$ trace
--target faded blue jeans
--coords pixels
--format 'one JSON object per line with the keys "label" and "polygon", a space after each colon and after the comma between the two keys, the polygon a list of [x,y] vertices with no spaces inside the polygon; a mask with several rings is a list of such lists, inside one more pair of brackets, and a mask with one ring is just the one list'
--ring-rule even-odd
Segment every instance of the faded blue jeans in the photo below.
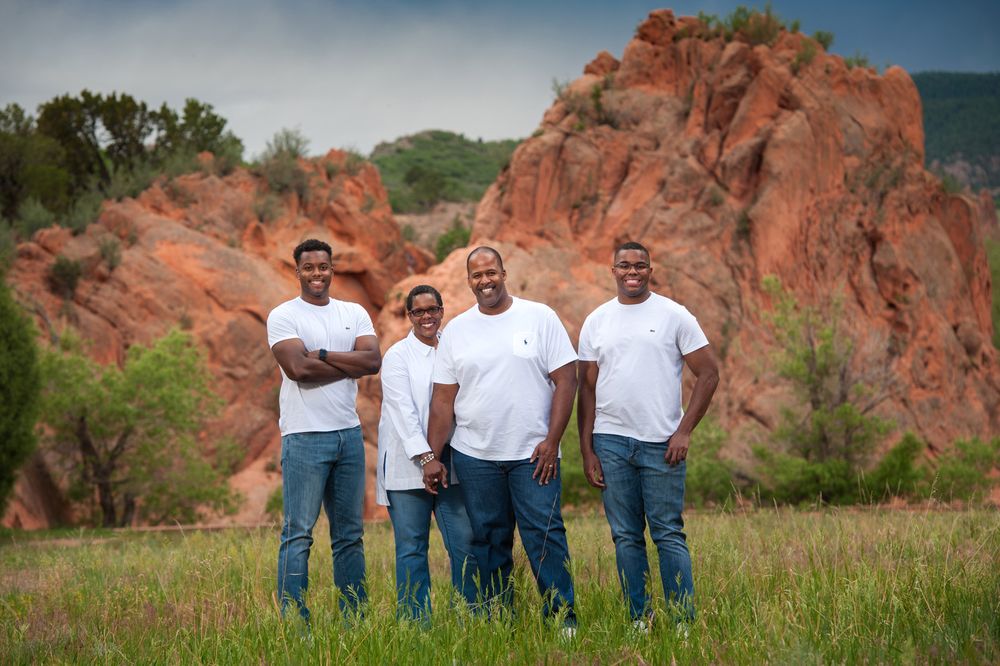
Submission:
{"label": "faded blue jeans", "polygon": [[561,514],[561,476],[557,477],[547,485],[541,485],[532,477],[536,464],[528,460],[492,461],[477,459],[453,449],[452,456],[473,532],[472,550],[478,561],[482,599],[487,602],[498,597],[507,608],[512,608],[513,590],[511,583],[514,532],[517,528],[538,588],[543,597],[543,614],[548,617],[567,607],[565,623],[575,627],[573,582],[569,571],[570,560],[565,530]]}
{"label": "faded blue jeans", "polygon": [[617,566],[620,581],[632,620],[644,618],[650,611],[650,602],[646,587],[646,580],[649,569],[644,531],[648,520],[650,535],[658,551],[659,566],[665,599],[679,607],[679,620],[693,620],[693,585],[691,560],[683,527],[682,511],[684,502],[686,462],[671,467],[664,459],[668,442],[646,442],[623,436],[593,433],[594,450],[600,461],[606,486],[602,493],[603,502],[615,545]]}
{"label": "faded blue jeans", "polygon": [[308,560],[313,539],[312,534],[322,504],[329,518],[334,582],[340,593],[339,605],[342,611],[356,611],[365,598],[365,563],[362,522],[365,474],[364,443],[360,426],[336,431],[288,434],[282,437],[281,463],[283,478],[283,522],[278,561],[277,589],[283,615],[289,603],[295,604],[303,618],[308,622],[310,613],[303,598],[308,586]]}
{"label": "faded blue jeans", "polygon": [[388,509],[394,532],[396,581],[398,612],[400,616],[427,622],[431,611],[428,553],[431,513],[435,516],[449,557],[452,583],[471,607],[477,602],[477,592],[475,578],[477,571],[476,559],[471,550],[472,531],[458,484],[439,489],[439,494],[433,495],[422,489],[387,491],[390,504]]}

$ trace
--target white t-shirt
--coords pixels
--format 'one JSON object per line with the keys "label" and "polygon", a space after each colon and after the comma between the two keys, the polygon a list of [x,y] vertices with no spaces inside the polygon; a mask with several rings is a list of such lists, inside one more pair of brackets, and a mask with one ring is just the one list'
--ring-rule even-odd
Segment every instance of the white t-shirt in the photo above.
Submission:
{"label": "white t-shirt", "polygon": [[681,389],[683,356],[709,344],[695,317],[684,307],[670,299],[652,292],[647,300],[638,304],[622,304],[615,298],[601,305],[586,318],[580,334],[579,355],[581,361],[596,361],[599,369],[596,391],[595,433],[620,435],[651,442],[664,442],[675,432],[683,415]]}
{"label": "white t-shirt", "polygon": [[[366,310],[360,304],[332,299],[324,306],[313,305],[297,297],[274,308],[268,316],[267,329],[269,347],[288,339],[301,339],[307,351],[322,349],[338,352],[354,351],[357,337],[375,335],[374,327]],[[356,409],[357,381],[350,378],[323,384],[296,382],[289,379],[281,369],[282,381],[279,397],[279,428],[282,435],[304,432],[326,432],[353,427],[361,424]]]}
{"label": "white t-shirt", "polygon": [[442,336],[434,366],[433,383],[459,385],[455,403],[456,428],[451,444],[454,450],[482,460],[520,460],[530,457],[535,448],[548,434],[554,384],[548,374],[575,360],[576,356],[566,331],[555,312],[543,304],[514,297],[511,307],[499,315],[483,315],[475,305],[451,321]]}
{"label": "white t-shirt", "polygon": [[[424,488],[422,467],[411,458],[431,450],[426,437],[433,384],[432,377],[436,349],[419,341],[412,331],[406,337],[389,348],[383,358],[381,370],[382,397],[378,441],[378,461],[376,491],[376,502],[382,505],[390,505],[386,490],[410,490]],[[450,484],[459,483],[453,471],[449,469],[448,480]]]}

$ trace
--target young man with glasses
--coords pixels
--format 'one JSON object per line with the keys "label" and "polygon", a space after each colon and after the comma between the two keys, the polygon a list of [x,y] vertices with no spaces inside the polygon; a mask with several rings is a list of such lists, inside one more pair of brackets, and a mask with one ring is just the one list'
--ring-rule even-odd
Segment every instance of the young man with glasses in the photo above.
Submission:
{"label": "young man with glasses", "polygon": [[[652,615],[646,580],[649,569],[644,532],[648,520],[650,535],[657,548],[664,595],[680,628],[693,618],[693,581],[682,516],[689,437],[708,408],[718,383],[718,366],[707,339],[694,316],[680,304],[650,291],[649,282],[653,271],[648,250],[637,242],[627,242],[614,251],[612,273],[617,285],[617,297],[600,306],[586,318],[579,337],[580,385],[578,412],[580,443],[587,482],[600,489],[615,545],[618,574],[634,627],[648,632]],[[685,363],[697,378],[685,413],[682,407],[682,371]]]}

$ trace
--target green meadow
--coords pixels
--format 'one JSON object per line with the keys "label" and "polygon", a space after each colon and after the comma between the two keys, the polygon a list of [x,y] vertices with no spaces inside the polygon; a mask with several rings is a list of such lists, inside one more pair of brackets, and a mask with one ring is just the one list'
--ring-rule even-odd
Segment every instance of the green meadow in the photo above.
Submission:
{"label": "green meadow", "polygon": [[0,662],[6,664],[53,663],[405,663],[426,664],[651,663],[997,663],[1000,659],[1000,513],[992,510],[933,511],[829,510],[813,512],[761,508],[732,512],[691,512],[686,525],[694,560],[698,616],[685,640],[665,617],[658,578],[650,580],[657,592],[657,622],[649,634],[635,634],[626,620],[614,568],[614,552],[605,518],[593,512],[567,515],[580,625],[576,638],[566,639],[536,611],[539,602],[522,553],[518,554],[514,614],[490,622],[451,604],[446,562],[439,536],[432,539],[433,623],[429,629],[395,620],[392,535],[388,522],[366,525],[370,605],[362,618],[341,618],[333,591],[326,523],[317,525],[309,598],[314,617],[310,637],[296,621],[281,622],[274,597],[277,526],[214,531],[138,532],[84,531],[38,533],[4,532],[0,538]]}

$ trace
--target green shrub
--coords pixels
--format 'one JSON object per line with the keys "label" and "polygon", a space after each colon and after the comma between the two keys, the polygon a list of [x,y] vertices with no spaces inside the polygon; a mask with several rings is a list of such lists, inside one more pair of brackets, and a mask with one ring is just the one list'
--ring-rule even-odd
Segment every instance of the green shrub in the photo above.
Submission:
{"label": "green shrub", "polygon": [[802,66],[810,64],[816,55],[816,46],[814,41],[810,40],[804,40],[801,48],[797,53],[790,66],[793,74],[797,75]]}
{"label": "green shrub", "polygon": [[456,215],[449,230],[444,233],[437,239],[435,247],[437,261],[441,262],[455,249],[467,246],[471,235],[471,230],[463,225],[460,218]]}
{"label": "green shrub", "polygon": [[49,227],[55,223],[55,216],[38,200],[34,198],[29,198],[21,204],[18,210],[18,215],[15,225],[19,233],[23,238],[28,239],[38,230]]}
{"label": "green shrub", "polygon": [[100,192],[95,190],[89,190],[76,199],[65,219],[65,225],[76,234],[82,233],[86,228],[98,218],[104,198]]}
{"label": "green shrub", "polygon": [[857,67],[867,68],[871,67],[868,57],[857,50],[852,56],[848,56],[844,58],[845,65],[850,69]]}
{"label": "green shrub", "polygon": [[38,353],[35,341],[35,333],[31,322],[14,299],[6,282],[0,279],[0,515],[4,512],[8,498],[13,488],[20,467],[34,451],[36,444],[35,427],[41,384],[38,367]]}
{"label": "green shrub", "polygon": [[1000,465],[1000,437],[985,442],[977,438],[955,441],[952,452],[942,455],[934,484],[937,494],[947,499],[969,499],[987,494],[993,482],[988,476],[991,470]]}
{"label": "green shrub", "polygon": [[358,175],[366,162],[364,156],[352,150],[348,150],[344,165],[344,170],[349,176],[353,177]]}
{"label": "green shrub", "polygon": [[283,512],[283,488],[279,485],[269,496],[265,506],[265,513],[269,516],[276,519],[281,519]]}
{"label": "green shrub", "polygon": [[992,290],[992,306],[991,310],[994,333],[993,334],[993,343],[996,348],[1000,350],[1000,241],[988,239],[985,242],[987,259],[991,274]]}
{"label": "green shrub", "polygon": [[815,32],[811,38],[821,45],[825,51],[829,51],[834,41],[834,33],[820,30]]}
{"label": "green shrub", "polygon": [[687,460],[685,497],[688,504],[695,506],[722,503],[734,493],[734,469],[732,463],[720,457],[720,451],[729,436],[714,419],[705,418],[697,427],[692,434],[689,454]]}
{"label": "green shrub", "polygon": [[51,267],[48,276],[49,285],[52,292],[68,300],[73,298],[79,280],[82,274],[81,262],[59,255]]}
{"label": "green shrub", "polygon": [[283,211],[283,204],[280,198],[270,192],[262,196],[258,196],[254,203],[254,210],[255,214],[262,223],[266,224],[280,217]]}
{"label": "green shrub", "polygon": [[916,497],[926,490],[927,474],[925,469],[915,464],[926,445],[916,435],[907,432],[901,440],[885,454],[871,473],[867,475],[866,480],[871,499],[877,501],[895,496],[909,498]]}
{"label": "green shrub", "polygon": [[309,184],[307,175],[300,166],[296,158],[288,154],[282,154],[261,163],[260,172],[266,181],[270,191],[283,194],[295,192],[302,201],[308,196]]}
{"label": "green shrub", "polygon": [[120,243],[117,238],[110,236],[101,240],[99,244],[99,248],[101,256],[110,270],[114,270],[121,262],[121,250]]}
{"label": "green shrub", "polygon": [[283,156],[295,159],[305,158],[309,143],[308,139],[298,129],[282,128],[273,135],[272,139],[267,142],[265,150],[261,157],[261,163]]}
{"label": "green shrub", "polygon": [[408,242],[413,242],[416,238],[416,231],[412,224],[404,224],[401,229],[401,235],[403,239]]}
{"label": "green shrub", "polygon": [[861,495],[859,474],[843,460],[810,461],[798,456],[772,451],[763,446],[754,446],[752,452],[757,460],[761,497],[778,503],[795,505],[806,503],[849,504],[857,502]]}
{"label": "green shrub", "polygon": [[6,272],[13,263],[16,253],[17,236],[11,223],[0,217],[0,280],[2,280]]}
{"label": "green shrub", "polygon": [[943,191],[948,194],[958,194],[962,192],[964,188],[963,184],[956,177],[949,173],[944,173],[941,177],[941,186]]}

